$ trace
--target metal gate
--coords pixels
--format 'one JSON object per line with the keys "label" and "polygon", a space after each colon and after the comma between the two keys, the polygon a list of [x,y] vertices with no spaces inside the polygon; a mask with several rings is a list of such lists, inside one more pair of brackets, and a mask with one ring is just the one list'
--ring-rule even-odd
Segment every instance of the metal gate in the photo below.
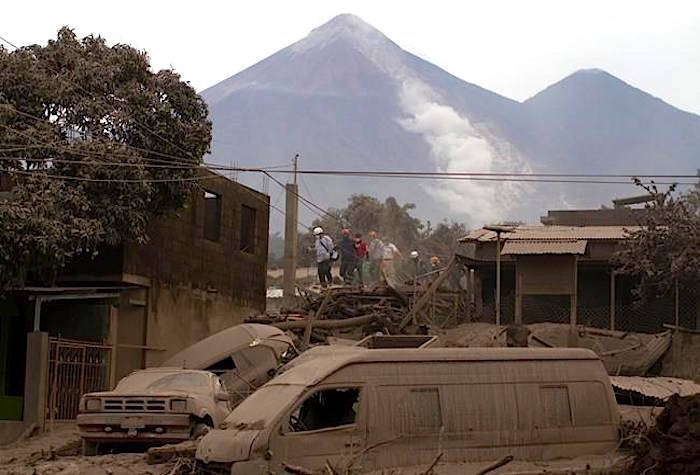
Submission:
{"label": "metal gate", "polygon": [[110,380],[110,368],[111,346],[89,342],[56,338],[51,337],[49,341],[49,353],[46,420],[72,420],[76,418],[80,399],[83,394],[91,392],[109,390]]}

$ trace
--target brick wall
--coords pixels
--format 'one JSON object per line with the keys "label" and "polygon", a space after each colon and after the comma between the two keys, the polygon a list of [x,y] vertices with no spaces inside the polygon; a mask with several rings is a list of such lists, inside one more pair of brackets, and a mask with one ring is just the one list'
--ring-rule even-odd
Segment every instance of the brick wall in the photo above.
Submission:
{"label": "brick wall", "polygon": [[[217,293],[231,299],[232,303],[250,308],[265,309],[265,282],[269,217],[269,197],[223,177],[216,177],[212,172],[205,172],[212,177],[200,182],[201,188],[195,195],[186,209],[154,220],[150,230],[151,241],[145,245],[127,245],[124,255],[124,273],[149,278],[155,281],[174,286],[185,286]],[[205,193],[209,196],[217,196],[221,201],[218,240],[206,239],[204,228],[206,208]],[[241,214],[243,205],[255,209],[255,253],[241,251]]]}

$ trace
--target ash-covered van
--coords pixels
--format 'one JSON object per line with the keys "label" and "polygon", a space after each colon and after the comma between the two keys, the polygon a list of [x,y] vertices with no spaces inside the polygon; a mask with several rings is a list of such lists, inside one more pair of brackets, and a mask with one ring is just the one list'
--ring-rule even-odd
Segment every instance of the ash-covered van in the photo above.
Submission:
{"label": "ash-covered van", "polygon": [[363,471],[431,463],[439,451],[444,454],[442,462],[459,462],[493,460],[509,455],[522,460],[547,460],[603,453],[615,449],[618,441],[618,410],[608,376],[599,358],[589,349],[566,349],[481,348],[477,349],[405,349],[375,350],[359,348],[343,348],[333,352],[321,348],[308,352],[288,366],[286,370],[249,397],[227,417],[223,430],[213,430],[202,439],[197,452],[197,464],[211,473],[257,474],[282,472],[284,463],[298,465],[311,470],[323,469],[327,461],[339,468],[350,464]]}

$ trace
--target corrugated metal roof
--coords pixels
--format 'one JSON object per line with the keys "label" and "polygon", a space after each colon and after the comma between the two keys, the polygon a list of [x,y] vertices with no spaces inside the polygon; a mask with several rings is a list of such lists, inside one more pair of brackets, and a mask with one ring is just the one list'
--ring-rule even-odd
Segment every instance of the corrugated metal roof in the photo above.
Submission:
{"label": "corrugated metal roof", "polygon": [[[516,226],[512,232],[501,234],[501,238],[508,241],[517,240],[615,240],[625,239],[627,235],[627,231],[632,232],[641,228],[637,226],[560,226],[529,225],[525,226]],[[496,233],[482,228],[477,230],[473,231],[465,237],[460,241],[475,241],[484,242],[496,240]]]}
{"label": "corrugated metal roof", "polygon": [[700,385],[692,381],[678,378],[658,377],[611,376],[610,379],[613,387],[627,391],[633,391],[641,394],[645,396],[661,399],[665,399],[674,394],[678,394],[681,396],[687,396],[700,393]]}
{"label": "corrugated metal roof", "polygon": [[506,255],[531,255],[554,254],[567,254],[584,255],[586,248],[587,240],[510,240],[504,243],[501,254]]}

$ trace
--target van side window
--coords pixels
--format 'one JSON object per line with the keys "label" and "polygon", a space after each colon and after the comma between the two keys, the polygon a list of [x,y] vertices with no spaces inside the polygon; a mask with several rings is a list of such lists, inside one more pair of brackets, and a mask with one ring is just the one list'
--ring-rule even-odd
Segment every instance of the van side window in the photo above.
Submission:
{"label": "van side window", "polygon": [[[447,410],[458,415],[451,417],[447,417],[445,431],[450,432],[468,432],[505,431],[516,430],[518,426],[517,410],[518,404],[513,384],[500,384],[478,383],[474,384],[446,385],[442,389]],[[494,417],[495,413],[499,417]]]}
{"label": "van side window", "polygon": [[569,384],[571,402],[573,406],[574,422],[575,426],[587,426],[606,425],[611,423],[610,407],[608,403],[608,397],[602,383],[598,381],[592,382],[575,382]]}
{"label": "van side window", "polygon": [[567,386],[540,386],[539,390],[540,402],[542,410],[541,413],[545,427],[563,427],[572,425],[571,410]]}
{"label": "van side window", "polygon": [[334,388],[319,391],[312,394],[289,416],[289,427],[292,432],[302,432],[339,427],[354,424],[356,420],[359,404],[360,388]]}
{"label": "van side window", "polygon": [[395,388],[387,387],[380,390],[380,397],[385,398],[389,409],[392,413],[392,425],[395,431],[400,434],[418,434],[439,432],[443,424],[442,414],[439,391],[437,387],[424,387],[402,388],[398,392]]}
{"label": "van side window", "polygon": [[214,373],[215,374],[219,375],[224,372],[236,369],[236,366],[232,358],[229,356],[211,365],[205,369]]}

